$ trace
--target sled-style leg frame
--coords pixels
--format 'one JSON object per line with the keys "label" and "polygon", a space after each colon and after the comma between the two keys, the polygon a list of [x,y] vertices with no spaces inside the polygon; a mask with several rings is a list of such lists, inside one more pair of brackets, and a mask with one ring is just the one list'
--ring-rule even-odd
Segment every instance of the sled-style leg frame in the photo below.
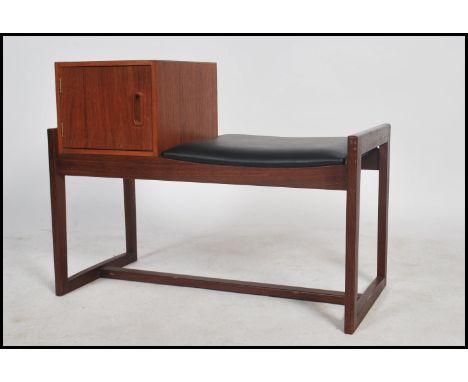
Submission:
{"label": "sled-style leg frame", "polygon": [[[55,281],[56,295],[61,296],[101,277],[125,280],[190,287],[329,303],[345,305],[344,333],[353,334],[386,285],[387,261],[389,165],[390,125],[383,125],[348,137],[348,155],[347,164],[306,168],[257,168],[191,163],[155,157],[131,157],[85,154],[58,154],[57,128],[48,130],[51,201]],[[289,187],[314,188],[347,191],[346,222],[345,292],[195,276],[129,269],[123,267],[137,260],[135,179],[147,179]],[[65,177],[71,175],[122,178],[124,191],[126,252],[88,268],[68,277],[67,256],[66,201]],[[360,175],[362,170],[379,170],[377,261],[376,278],[362,294],[358,293],[359,205],[360,197]]]}

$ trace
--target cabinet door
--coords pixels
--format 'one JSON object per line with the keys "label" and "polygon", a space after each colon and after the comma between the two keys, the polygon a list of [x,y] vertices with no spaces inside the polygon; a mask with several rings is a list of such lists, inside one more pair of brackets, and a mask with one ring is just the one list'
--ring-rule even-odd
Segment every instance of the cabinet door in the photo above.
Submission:
{"label": "cabinet door", "polygon": [[151,66],[118,66],[67,68],[63,68],[62,77],[62,111],[64,126],[64,147],[109,150],[125,150],[152,151],[151,80]]}

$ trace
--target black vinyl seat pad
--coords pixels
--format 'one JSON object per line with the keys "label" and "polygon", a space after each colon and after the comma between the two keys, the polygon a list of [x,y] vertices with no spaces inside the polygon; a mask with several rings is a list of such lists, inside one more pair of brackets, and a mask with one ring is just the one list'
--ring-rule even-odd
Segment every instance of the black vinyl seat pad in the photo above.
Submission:
{"label": "black vinyl seat pad", "polygon": [[210,139],[187,142],[168,149],[162,153],[162,157],[170,159],[200,163],[256,167],[307,167],[345,164],[347,155],[347,137],[286,137],[264,136],[237,134],[227,134]]}

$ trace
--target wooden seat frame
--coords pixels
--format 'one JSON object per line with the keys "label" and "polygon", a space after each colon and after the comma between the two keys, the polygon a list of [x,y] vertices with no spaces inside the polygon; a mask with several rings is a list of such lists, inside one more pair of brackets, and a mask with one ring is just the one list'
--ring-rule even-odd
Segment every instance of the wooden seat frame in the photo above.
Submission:
{"label": "wooden seat frame", "polygon": [[[167,159],[160,157],[117,156],[86,154],[58,154],[58,129],[48,129],[48,135],[55,282],[56,295],[61,296],[101,277],[226,291],[339,304],[345,305],[344,332],[350,334],[354,332],[386,285],[387,263],[389,164],[390,125],[385,124],[348,137],[348,154],[346,164],[327,166],[295,168],[266,168],[203,164]],[[137,245],[135,179],[145,179],[246,185],[343,190],[347,192],[346,216],[346,238],[345,292],[270,284],[129,269],[123,267],[137,260]],[[68,276],[67,254],[66,203],[65,176],[84,176],[122,178],[124,191],[126,252],[88,268],[72,276]],[[358,294],[358,260],[360,181],[361,170],[379,170],[377,261],[377,276],[362,294]]]}

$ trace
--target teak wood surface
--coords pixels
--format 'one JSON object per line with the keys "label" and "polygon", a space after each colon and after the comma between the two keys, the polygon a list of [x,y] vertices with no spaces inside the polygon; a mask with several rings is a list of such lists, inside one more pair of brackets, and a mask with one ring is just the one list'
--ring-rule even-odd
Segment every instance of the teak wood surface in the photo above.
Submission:
{"label": "teak wood surface", "polygon": [[157,156],[166,149],[190,140],[214,138],[218,135],[217,116],[217,75],[215,63],[208,63],[154,60],[133,61],[56,62],[55,67],[58,138],[58,149],[60,154],[87,154],[141,156]]}
{"label": "teak wood surface", "polygon": [[[55,289],[58,297],[101,277],[144,282],[201,288],[345,305],[344,332],[350,334],[355,331],[386,285],[387,265],[390,125],[384,124],[348,137],[348,154],[346,164],[341,165],[301,168],[263,168],[202,164],[153,157],[60,153],[58,129],[48,129],[51,202],[55,279]],[[345,292],[252,282],[138,270],[123,267],[137,260],[137,248],[135,179],[145,179],[284,187],[313,188],[347,191],[346,217],[345,276]],[[88,268],[72,276],[68,276],[67,255],[66,207],[65,176],[88,176],[122,178],[124,191],[126,252]],[[361,170],[379,170],[377,261],[376,277],[362,294],[358,293],[359,211]]]}

